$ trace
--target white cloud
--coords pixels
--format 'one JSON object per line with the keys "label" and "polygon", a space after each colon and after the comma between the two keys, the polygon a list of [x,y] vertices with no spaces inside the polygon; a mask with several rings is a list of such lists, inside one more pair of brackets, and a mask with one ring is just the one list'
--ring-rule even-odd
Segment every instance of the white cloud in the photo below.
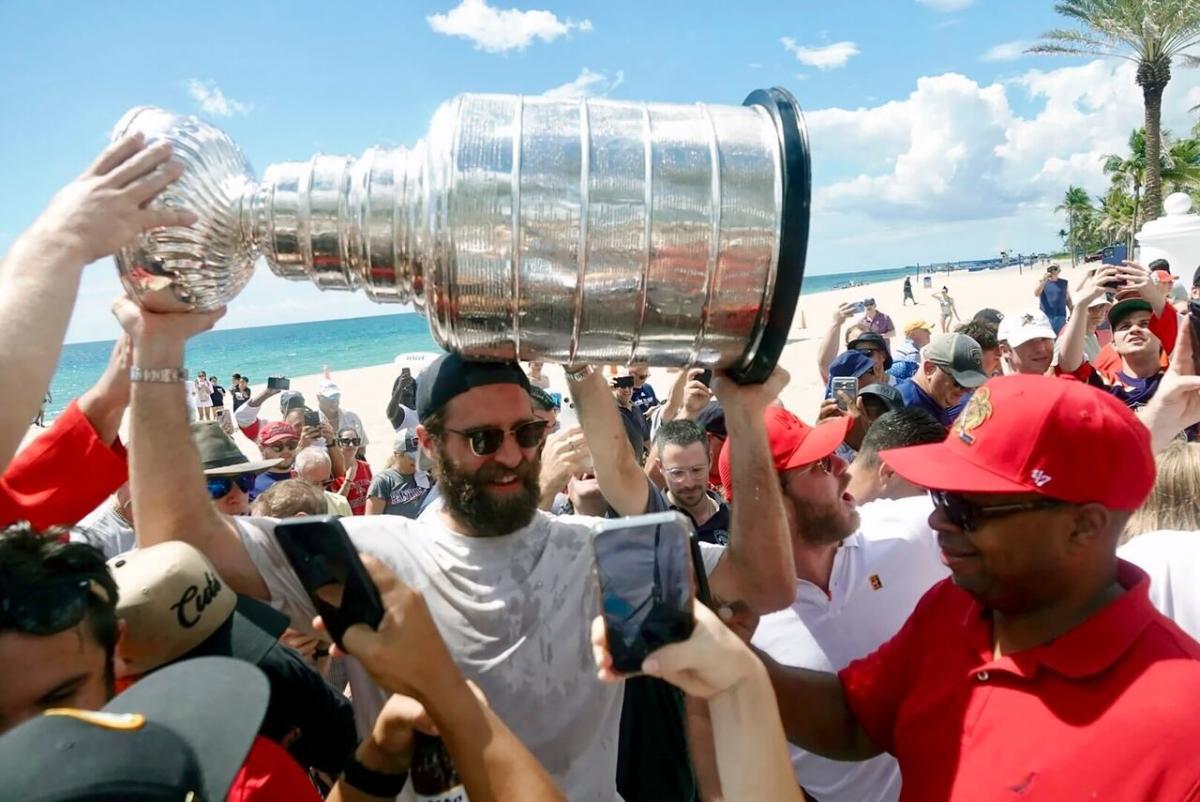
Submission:
{"label": "white cloud", "polygon": [[981,60],[994,62],[1011,61],[1024,57],[1026,51],[1033,43],[1021,40],[1016,40],[995,45],[981,56]]}
{"label": "white cloud", "polygon": [[952,12],[962,10],[972,5],[975,0],[917,0],[917,2],[938,11],[945,12]]}
{"label": "white cloud", "polygon": [[188,93],[198,104],[203,112],[209,115],[219,117],[229,117],[237,115],[247,115],[253,108],[253,104],[240,101],[227,97],[219,87],[213,81],[201,81],[197,79],[190,79],[188,83]]}
{"label": "white cloud", "polygon": [[782,37],[780,41],[786,50],[792,54],[800,62],[809,66],[825,71],[844,67],[851,57],[858,55],[860,51],[854,42],[848,41],[837,42],[823,47],[811,47],[799,45],[792,37]]}
{"label": "white cloud", "polygon": [[[1095,196],[1109,186],[1100,166],[1104,154],[1125,152],[1129,133],[1143,122],[1142,97],[1134,80],[1136,65],[1099,60],[1079,66],[1029,71],[1014,79],[985,85],[955,73],[921,77],[908,97],[855,109],[830,108],[806,113],[818,183],[814,191],[813,266],[818,273],[834,265],[880,266],[986,256],[993,241],[1004,241],[1023,249],[1052,247],[1063,219],[1053,211],[1070,183],[1082,186]],[[1163,128],[1186,133],[1193,121],[1188,109],[1200,98],[1200,72],[1179,70],[1167,88],[1163,104]]]}
{"label": "white cloud", "polygon": [[550,11],[540,10],[499,9],[490,5],[484,0],[463,0],[446,13],[427,16],[426,20],[435,32],[451,36],[459,36],[471,40],[477,49],[492,53],[502,53],[511,50],[523,50],[537,39],[550,42],[575,30],[587,32],[592,30],[592,23],[586,19],[577,22],[570,19],[561,20]]}
{"label": "white cloud", "polygon": [[594,72],[585,66],[580,73],[574,80],[551,89],[543,93],[545,97],[562,98],[576,98],[596,96],[604,96],[624,83],[624,70],[618,70],[611,80],[605,72]]}

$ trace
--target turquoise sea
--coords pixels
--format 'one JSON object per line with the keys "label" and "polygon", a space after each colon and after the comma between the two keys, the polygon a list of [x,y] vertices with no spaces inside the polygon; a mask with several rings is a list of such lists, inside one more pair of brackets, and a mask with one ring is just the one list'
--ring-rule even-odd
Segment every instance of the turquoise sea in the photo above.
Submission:
{"label": "turquoise sea", "polygon": [[[302,376],[320,372],[325,364],[338,371],[389,363],[400,353],[437,350],[423,315],[412,313],[392,315],[214,331],[202,334],[190,341],[185,362],[192,373],[202,370],[215,374],[226,384],[234,371],[249,376],[252,384],[262,383],[268,375]],[[85,391],[104,372],[113,344],[110,340],[65,345],[51,388],[53,401],[47,408],[47,421],[59,413],[71,399]],[[836,284],[852,281],[866,284],[891,280],[916,272],[914,267],[805,276],[804,294],[833,289]]]}

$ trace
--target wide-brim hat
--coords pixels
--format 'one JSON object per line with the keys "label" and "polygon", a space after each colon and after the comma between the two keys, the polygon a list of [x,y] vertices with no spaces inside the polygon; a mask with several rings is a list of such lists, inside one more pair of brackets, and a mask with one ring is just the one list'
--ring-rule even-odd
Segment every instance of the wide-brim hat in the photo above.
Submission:
{"label": "wide-brim hat", "polygon": [[281,459],[260,460],[248,460],[233,441],[216,422],[200,422],[191,424],[193,443],[199,452],[205,476],[224,475],[235,475],[252,472],[256,473],[265,471],[280,464]]}

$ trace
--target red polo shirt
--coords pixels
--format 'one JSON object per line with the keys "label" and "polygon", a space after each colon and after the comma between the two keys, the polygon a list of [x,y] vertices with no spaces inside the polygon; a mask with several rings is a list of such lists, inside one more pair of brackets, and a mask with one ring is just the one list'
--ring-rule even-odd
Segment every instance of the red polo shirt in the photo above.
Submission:
{"label": "red polo shirt", "polygon": [[47,431],[35,439],[15,456],[0,476],[0,528],[19,520],[29,520],[36,529],[44,529],[53,525],[73,526],[117,490],[128,479],[126,451],[119,438],[112,443],[103,442],[92,424],[79,408],[77,401],[73,401]]}
{"label": "red polo shirt", "polygon": [[898,759],[902,777],[901,802],[969,802],[1054,800],[1192,800],[1200,794],[1200,646],[1152,606],[1148,598],[1149,578],[1140,569],[1122,560],[1117,577],[1127,592],[1070,632],[1048,644],[994,660],[990,614],[948,578],[929,590],[899,633],[872,655],[850,664],[839,673],[849,707],[873,741]]}

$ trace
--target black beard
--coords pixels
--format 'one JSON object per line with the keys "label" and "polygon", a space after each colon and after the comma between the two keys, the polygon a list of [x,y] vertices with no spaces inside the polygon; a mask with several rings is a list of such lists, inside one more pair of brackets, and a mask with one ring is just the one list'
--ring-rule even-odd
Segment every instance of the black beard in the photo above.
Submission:
{"label": "black beard", "polygon": [[[537,511],[540,498],[540,455],[531,461],[526,460],[514,468],[506,468],[493,464],[485,466],[473,474],[461,471],[440,447],[434,471],[444,504],[454,518],[467,525],[477,537],[491,537],[507,535],[528,525]],[[502,499],[496,499],[484,488],[487,483],[506,473],[515,473],[521,484],[521,490]]]}

